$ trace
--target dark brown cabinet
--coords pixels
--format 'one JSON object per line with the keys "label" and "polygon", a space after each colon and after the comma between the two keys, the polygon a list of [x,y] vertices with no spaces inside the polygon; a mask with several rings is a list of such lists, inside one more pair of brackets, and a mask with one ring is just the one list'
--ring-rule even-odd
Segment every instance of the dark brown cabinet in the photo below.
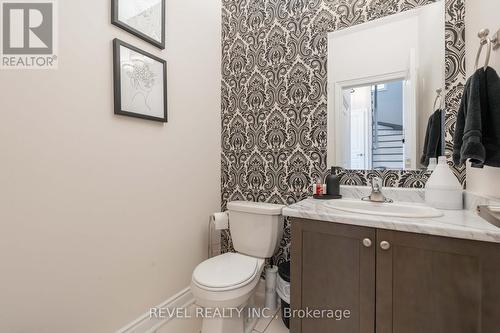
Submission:
{"label": "dark brown cabinet", "polygon": [[364,239],[375,240],[376,233],[374,229],[322,222],[293,221],[292,225],[291,280],[291,295],[292,309],[347,310],[351,311],[351,318],[347,320],[338,320],[327,318],[305,318],[291,320],[291,332],[317,333],[322,332],[332,332],[333,327],[337,332],[347,333],[351,332],[370,333],[374,332],[375,300],[375,252],[372,247],[366,247],[362,245]]}
{"label": "dark brown cabinet", "polygon": [[350,311],[350,318],[316,318],[296,316],[290,320],[292,333],[443,333],[500,333],[500,244],[480,242],[360,227],[334,223],[299,219],[293,219],[291,253],[292,265],[291,306],[293,310],[308,309]]}

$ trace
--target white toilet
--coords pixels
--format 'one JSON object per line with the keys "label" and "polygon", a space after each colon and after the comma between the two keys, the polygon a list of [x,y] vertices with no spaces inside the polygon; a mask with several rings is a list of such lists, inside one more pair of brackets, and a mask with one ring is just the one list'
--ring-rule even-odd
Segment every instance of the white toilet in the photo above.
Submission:
{"label": "white toilet", "polygon": [[230,230],[234,247],[237,253],[227,253],[208,259],[197,266],[192,274],[191,290],[196,300],[196,304],[207,309],[243,309],[240,317],[236,311],[226,311],[226,313],[234,313],[232,317],[226,316],[204,317],[202,325],[202,333],[243,333],[250,330],[243,314],[246,312],[245,308],[248,304],[256,289],[265,263],[265,258],[271,258],[276,251],[283,233],[283,220],[282,213],[283,205],[240,201],[228,202]]}

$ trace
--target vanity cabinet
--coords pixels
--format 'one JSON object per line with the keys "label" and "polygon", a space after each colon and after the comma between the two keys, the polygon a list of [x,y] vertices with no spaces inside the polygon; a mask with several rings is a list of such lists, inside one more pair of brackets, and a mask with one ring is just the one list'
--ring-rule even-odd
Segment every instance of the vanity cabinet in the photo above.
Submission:
{"label": "vanity cabinet", "polygon": [[351,316],[340,320],[331,319],[291,318],[291,333],[424,333],[500,333],[500,244],[473,241],[385,230],[294,218],[292,222],[291,264],[291,309],[319,309],[350,310]]}
{"label": "vanity cabinet", "polygon": [[351,319],[337,321],[326,318],[319,319],[311,318],[291,319],[291,332],[296,333],[302,332],[306,333],[335,332],[331,329],[344,333],[354,332],[369,333],[374,331],[375,309],[375,252],[372,248],[361,245],[364,239],[375,239],[377,233],[374,229],[322,222],[313,222],[302,220],[294,220],[292,224],[291,281],[291,303],[292,309],[316,309],[323,310],[334,309],[351,311]]}

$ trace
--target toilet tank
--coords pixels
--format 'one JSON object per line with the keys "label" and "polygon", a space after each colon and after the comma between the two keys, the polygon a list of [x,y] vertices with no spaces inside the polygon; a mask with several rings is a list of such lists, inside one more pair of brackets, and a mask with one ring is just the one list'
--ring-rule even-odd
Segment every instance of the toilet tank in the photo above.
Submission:
{"label": "toilet tank", "polygon": [[271,258],[277,250],[283,234],[283,221],[282,210],[285,206],[281,205],[266,203],[239,201],[234,201],[227,204],[229,215],[229,222],[231,235],[234,248],[239,253],[260,258]]}

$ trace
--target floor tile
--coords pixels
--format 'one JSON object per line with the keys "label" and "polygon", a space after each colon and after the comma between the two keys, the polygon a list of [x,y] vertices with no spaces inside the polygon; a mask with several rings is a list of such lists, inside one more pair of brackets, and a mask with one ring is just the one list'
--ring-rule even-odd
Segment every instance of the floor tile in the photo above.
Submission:
{"label": "floor tile", "polygon": [[273,319],[277,314],[279,310],[279,308],[274,311],[266,311],[265,313],[265,317],[259,319],[255,327],[254,326],[254,331],[261,332],[259,333],[264,333],[269,325]]}
{"label": "floor tile", "polygon": [[271,322],[267,328],[264,332],[265,333],[289,333],[289,331],[284,324],[281,317],[280,312]]}
{"label": "floor tile", "polygon": [[[265,314],[265,317],[259,319],[255,327],[254,326],[254,331],[259,333],[263,333],[269,325],[273,318],[279,310],[279,308],[275,309],[277,310],[271,312],[267,311]],[[255,304],[262,309],[265,305],[265,281],[261,280],[255,294]]]}

